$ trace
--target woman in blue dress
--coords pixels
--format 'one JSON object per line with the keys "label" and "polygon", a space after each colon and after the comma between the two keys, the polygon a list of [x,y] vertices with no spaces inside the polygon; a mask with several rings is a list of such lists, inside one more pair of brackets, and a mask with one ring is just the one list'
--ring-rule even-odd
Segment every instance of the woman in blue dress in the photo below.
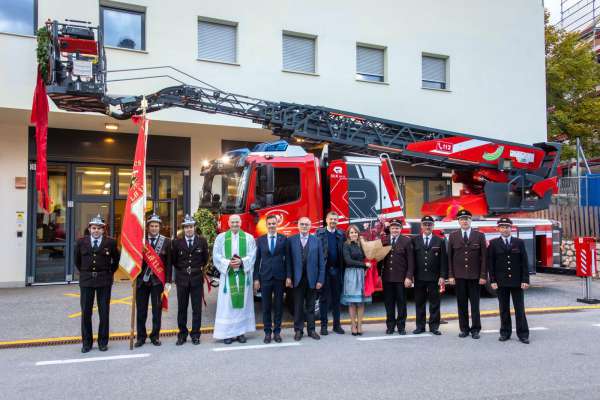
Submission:
{"label": "woman in blue dress", "polygon": [[343,253],[345,265],[341,303],[349,306],[349,312],[352,325],[351,331],[353,336],[362,335],[362,322],[364,314],[365,303],[371,303],[371,297],[364,297],[365,273],[370,266],[370,263],[365,261],[365,255],[362,246],[362,239],[360,236],[360,232],[357,226],[351,224],[346,233],[347,239],[343,246]]}

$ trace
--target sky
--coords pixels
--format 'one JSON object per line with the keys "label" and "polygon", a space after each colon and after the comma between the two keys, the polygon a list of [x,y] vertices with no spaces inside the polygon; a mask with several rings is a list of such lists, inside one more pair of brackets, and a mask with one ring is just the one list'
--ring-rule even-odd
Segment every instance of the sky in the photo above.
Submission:
{"label": "sky", "polygon": [[560,19],[560,6],[561,0],[544,0],[544,4],[545,8],[549,10],[551,15],[551,16],[550,20],[552,24],[556,23],[561,20]]}

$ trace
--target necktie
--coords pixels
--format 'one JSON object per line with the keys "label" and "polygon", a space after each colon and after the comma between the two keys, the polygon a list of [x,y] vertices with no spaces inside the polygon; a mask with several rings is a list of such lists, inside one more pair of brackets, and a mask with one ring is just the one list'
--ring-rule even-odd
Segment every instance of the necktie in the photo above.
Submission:
{"label": "necktie", "polygon": [[193,243],[192,239],[188,239],[188,247],[190,248],[192,247],[192,243]]}
{"label": "necktie", "polygon": [[463,241],[466,243],[468,242],[468,238],[467,231],[464,231],[463,237]]}
{"label": "necktie", "polygon": [[271,254],[273,254],[275,245],[274,241],[275,237],[274,236],[270,236],[270,249],[269,249]]}
{"label": "necktie", "polygon": [[152,248],[155,248],[156,240],[157,239],[153,237],[152,239],[151,237],[151,244]]}
{"label": "necktie", "polygon": [[394,246],[396,242],[396,239],[398,238],[394,237],[392,239],[392,246]]}
{"label": "necktie", "polygon": [[426,248],[429,248],[429,236],[426,236],[426,240],[425,245]]}
{"label": "necktie", "polygon": [[301,236],[301,239],[302,247],[305,247],[307,242],[307,237],[305,236]]}
{"label": "necktie", "polygon": [[98,248],[98,239],[94,239],[93,250],[97,250]]}
{"label": "necktie", "polygon": [[509,239],[507,238],[505,238],[505,245],[508,249],[510,245]]}

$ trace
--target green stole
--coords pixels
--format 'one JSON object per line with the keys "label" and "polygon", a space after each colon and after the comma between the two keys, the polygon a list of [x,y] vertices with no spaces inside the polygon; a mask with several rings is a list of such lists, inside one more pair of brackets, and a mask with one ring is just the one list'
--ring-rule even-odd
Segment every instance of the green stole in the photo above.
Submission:
{"label": "green stole", "polygon": [[[230,293],[232,308],[236,309],[240,309],[244,307],[245,291],[246,286],[249,286],[249,277],[246,276],[242,266],[236,271],[229,267],[227,271],[227,276],[225,280],[224,293],[227,293],[228,287],[230,287]],[[232,251],[232,234],[230,230],[225,233],[225,240],[224,244],[225,258],[230,260],[233,256]],[[241,258],[246,257],[246,235],[241,229],[238,233],[239,237],[238,250],[239,254],[236,254]],[[245,283],[240,284],[239,282],[245,282]]]}

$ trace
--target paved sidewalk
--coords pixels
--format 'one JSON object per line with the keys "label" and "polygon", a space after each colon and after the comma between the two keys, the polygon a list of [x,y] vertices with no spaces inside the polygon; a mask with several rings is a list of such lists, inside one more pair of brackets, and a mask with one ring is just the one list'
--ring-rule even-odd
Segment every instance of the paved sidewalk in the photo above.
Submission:
{"label": "paved sidewalk", "polygon": [[[80,336],[79,289],[78,285],[57,285],[53,286],[38,286],[15,289],[0,289],[0,342],[16,340],[72,336]],[[532,275],[532,288],[526,293],[526,307],[548,307],[582,305],[575,300],[582,295],[581,280],[573,276],[546,274]],[[110,333],[125,332],[129,330],[131,307],[131,287],[126,281],[113,286],[110,320]],[[171,310],[163,315],[163,329],[176,329],[176,316],[177,310],[176,291],[174,287],[169,296]],[[216,303],[216,289],[207,296],[207,306],[203,307],[202,326],[213,326]],[[384,317],[385,313],[382,301],[376,297],[373,303],[366,307],[366,317]],[[451,291],[443,297],[442,313],[456,313],[456,299]],[[481,310],[497,310],[497,300],[493,298],[482,298]],[[257,323],[262,322],[260,311],[260,302],[255,302],[255,308]],[[414,303],[410,295],[408,307],[408,315],[414,315]],[[285,310],[283,321],[292,321],[292,316]],[[595,288],[600,294],[600,282],[595,281]],[[347,309],[343,308],[342,318],[348,318]],[[93,320],[95,331],[97,326],[97,314]],[[151,327],[151,316],[149,315],[147,327]],[[409,323],[406,329],[412,329],[414,323]]]}

